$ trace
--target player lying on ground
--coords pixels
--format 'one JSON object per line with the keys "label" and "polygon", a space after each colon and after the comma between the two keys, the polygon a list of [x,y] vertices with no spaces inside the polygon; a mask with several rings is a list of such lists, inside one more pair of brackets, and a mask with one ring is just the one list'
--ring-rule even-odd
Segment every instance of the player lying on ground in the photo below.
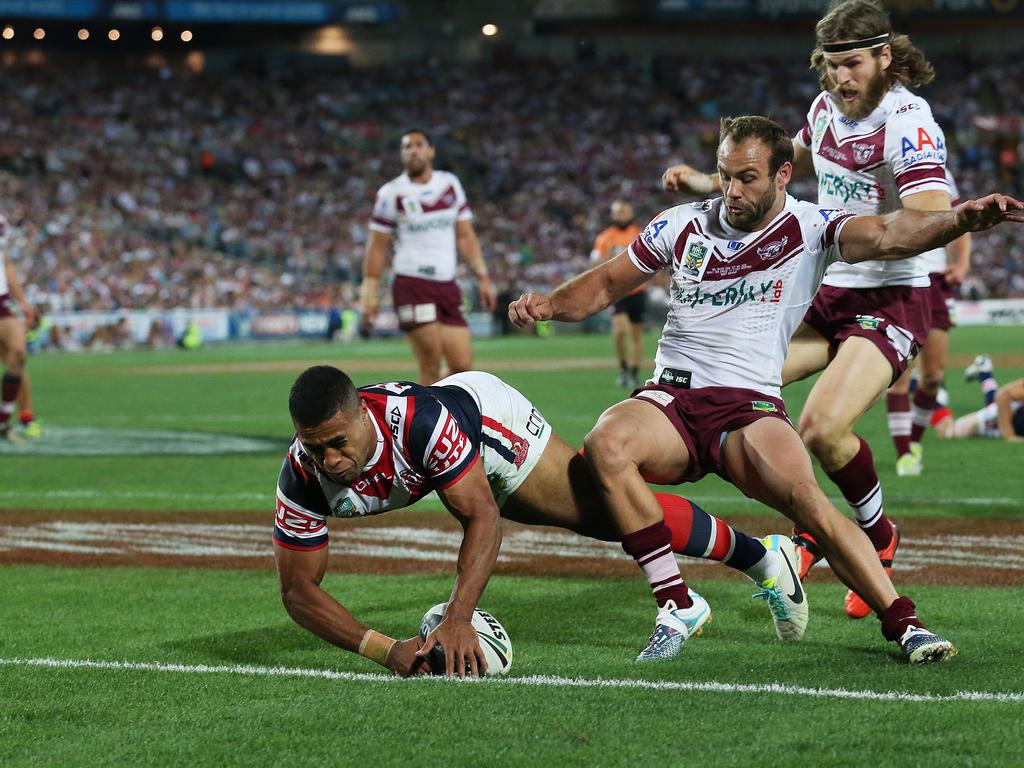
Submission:
{"label": "player lying on ground", "polygon": [[585,440],[586,455],[605,500],[624,537],[623,545],[645,570],[659,606],[656,628],[644,656],[678,652],[677,628],[700,601],[691,601],[674,559],[662,554],[669,535],[647,483],[687,483],[715,471],[750,496],[785,514],[819,542],[837,576],[880,616],[884,637],[897,642],[910,662],[938,661],[956,652],[952,644],[924,628],[910,599],[897,595],[868,538],[830,503],[817,484],[807,452],[787,416],[779,393],[788,345],[830,262],[903,258],[1004,221],[1024,222],[1023,203],[997,194],[942,212],[897,211],[883,216],[861,216],[796,200],[786,194],[794,156],[791,142],[782,128],[764,117],[723,118],[718,154],[718,175],[724,197],[671,208],[653,220],[629,250],[544,295],[529,293],[509,305],[509,320],[520,326],[539,320],[580,321],[610,305],[666,266],[672,273],[669,315],[659,344],[654,377],[630,399],[608,408]]}
{"label": "player lying on ground", "polygon": [[1010,442],[1024,442],[1024,379],[1018,379],[1000,387],[995,379],[992,361],[988,356],[979,355],[965,371],[967,381],[976,380],[980,383],[985,404],[983,408],[954,420],[952,411],[947,407],[935,411],[935,428],[937,436],[947,439],[959,439],[976,437],[1001,438]]}
{"label": "player lying on ground", "polygon": [[[326,365],[307,369],[293,384],[288,407],[297,433],[279,475],[274,543],[282,597],[289,615],[302,626],[331,643],[362,654],[401,675],[427,674],[426,655],[437,641],[444,648],[448,674],[477,673],[484,659],[470,620],[495,564],[501,541],[500,518],[565,528],[595,539],[619,541],[617,530],[606,512],[585,459],[556,434],[538,410],[517,391],[489,373],[460,372],[429,387],[394,381],[357,389],[343,372]],[[433,491],[465,528],[458,559],[456,579],[443,621],[425,642],[416,637],[398,643],[366,627],[320,586],[328,564],[326,517],[361,517],[408,506]],[[807,623],[807,601],[787,596],[800,589],[793,572],[796,554],[787,536],[775,535],[757,541],[676,496],[661,495],[661,503],[672,537],[665,550],[720,561],[746,574],[760,586],[781,637],[798,639]],[[711,615],[705,605],[699,624]]]}

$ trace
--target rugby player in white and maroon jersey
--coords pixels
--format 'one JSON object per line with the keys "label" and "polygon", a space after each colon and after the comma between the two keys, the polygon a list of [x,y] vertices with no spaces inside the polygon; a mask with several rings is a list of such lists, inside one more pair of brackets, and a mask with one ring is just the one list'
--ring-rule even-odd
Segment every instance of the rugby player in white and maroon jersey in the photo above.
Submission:
{"label": "rugby player in white and maroon jersey", "polygon": [[[889,429],[897,454],[896,472],[898,476],[917,476],[923,471],[922,437],[930,423],[940,421],[948,410],[941,413],[935,411],[948,359],[949,330],[954,326],[953,308],[955,291],[963,282],[970,268],[971,235],[967,233],[948,245],[945,250],[934,250],[922,255],[930,278],[930,304],[929,329],[916,361],[919,375],[912,399],[910,394],[912,369],[907,369],[886,394],[886,403]],[[962,202],[955,182],[947,168],[946,177],[954,207]]]}
{"label": "rugby player in white and maroon jersey", "polygon": [[[602,494],[624,537],[623,544],[646,570],[656,561],[662,581],[679,572],[671,557],[654,558],[667,536],[647,484],[692,482],[714,471],[748,495],[778,510],[815,537],[834,572],[879,615],[884,637],[899,644],[906,657],[915,663],[943,660],[956,652],[952,644],[924,628],[910,599],[898,596],[870,541],[828,501],[815,480],[808,454],[789,421],[780,394],[783,366],[791,339],[830,264],[902,259],[945,244],[967,231],[987,229],[1002,221],[1024,222],[1024,203],[999,195],[965,203],[954,211],[922,212],[903,209],[881,216],[857,216],[839,208],[797,201],[785,193],[793,170],[793,144],[781,127],[761,116],[724,119],[718,153],[718,175],[724,197],[669,209],[652,221],[627,252],[564,284],[550,294],[526,294],[508,306],[510,319],[518,325],[539,320],[579,321],[605,308],[665,266],[671,270],[672,287],[668,318],[659,345],[653,378],[628,400],[607,409],[584,442],[585,452]],[[687,606],[684,592],[656,592],[660,608],[650,648],[656,654],[662,627],[672,622],[662,598]]]}
{"label": "rugby player in white and maroon jersey", "polygon": [[364,328],[372,328],[379,305],[379,282],[394,238],[393,299],[400,328],[405,334],[419,365],[419,383],[430,384],[441,378],[441,361],[445,362],[450,373],[468,370],[472,365],[471,335],[462,311],[462,298],[456,279],[458,253],[478,279],[481,304],[488,313],[496,308],[496,297],[472,222],[473,216],[460,180],[452,173],[433,169],[435,149],[427,133],[417,129],[402,135],[400,152],[404,173],[380,187],[369,226],[370,232],[365,255],[360,300]]}
{"label": "rugby player in white and maroon jersey", "polygon": [[[816,26],[817,45],[811,57],[823,90],[811,105],[805,124],[793,140],[795,173],[817,175],[819,205],[864,214],[882,214],[901,209],[949,210],[951,198],[944,171],[946,155],[944,138],[927,102],[907,89],[931,82],[934,69],[906,35],[894,34],[887,11],[873,0],[836,0]],[[928,270],[922,258],[896,262],[877,260],[854,264],[838,263],[830,268],[818,294],[794,336],[783,372],[784,385],[822,371],[800,414],[798,429],[801,437],[843,495],[889,574],[899,540],[898,530],[885,514],[881,489],[870,448],[852,429],[860,417],[902,374],[925,341],[929,330],[930,298]],[[662,179],[666,188],[708,193],[715,187],[713,178],[684,165],[670,167]],[[821,556],[812,536],[798,529],[794,540],[801,546],[801,578]],[[845,596],[844,609],[851,618],[862,618],[871,611],[855,590]]]}
{"label": "rugby player in white and maroon jersey", "polygon": [[[457,373],[429,387],[405,382],[387,382],[357,389],[343,371],[319,365],[302,373],[291,389],[289,408],[297,434],[284,461],[278,480],[274,541],[282,598],[294,621],[332,644],[360,653],[403,676],[427,672],[423,657],[436,641],[444,648],[448,674],[481,671],[482,657],[469,621],[494,566],[501,540],[500,518],[564,528],[592,538],[618,541],[617,529],[605,508],[585,459],[555,434],[541,413],[520,393],[491,374],[475,371]],[[328,518],[355,518],[409,506],[433,491],[463,525],[465,534],[458,558],[456,582],[442,622],[424,644],[416,637],[399,642],[366,627],[320,587],[328,562]],[[796,574],[797,556],[790,538],[778,533],[759,540],[746,535],[682,498],[659,493],[657,502],[672,536],[665,550],[719,562],[742,572],[760,586],[780,639],[800,640],[809,616]],[[674,636],[679,645],[711,616],[706,600],[691,592],[701,607],[691,610],[690,625]]]}
{"label": "rugby player in white and maroon jersey", "polygon": [[[11,421],[21,386],[27,356],[26,327],[33,322],[34,313],[23,292],[8,251],[9,225],[5,217],[0,216],[0,361],[3,365],[3,375],[0,381],[0,440],[15,440],[14,433],[11,429]],[[18,317],[14,311],[15,302],[21,307],[24,319]]]}

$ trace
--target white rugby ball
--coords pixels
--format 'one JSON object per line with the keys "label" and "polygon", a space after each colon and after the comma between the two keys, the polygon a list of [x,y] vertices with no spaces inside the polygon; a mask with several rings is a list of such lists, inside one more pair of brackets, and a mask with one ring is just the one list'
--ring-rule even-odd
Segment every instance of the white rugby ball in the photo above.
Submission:
{"label": "white rugby ball", "polygon": [[[477,633],[487,665],[487,675],[498,675],[508,673],[512,663],[512,645],[508,634],[500,622],[489,613],[478,608],[474,611],[472,624]],[[420,628],[420,637],[425,639],[443,620],[446,603],[441,603],[432,607],[423,617]],[[444,674],[445,668],[444,650],[437,644],[429,657],[433,674]]]}

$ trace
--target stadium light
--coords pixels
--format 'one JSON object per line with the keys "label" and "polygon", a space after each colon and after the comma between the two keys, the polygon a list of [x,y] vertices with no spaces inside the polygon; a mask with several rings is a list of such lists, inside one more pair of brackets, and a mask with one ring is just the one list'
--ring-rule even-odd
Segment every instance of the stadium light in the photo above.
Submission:
{"label": "stadium light", "polygon": [[187,43],[192,41],[193,35],[190,30],[182,30],[180,37],[182,41]]}
{"label": "stadium light", "polygon": [[43,40],[46,34],[44,29],[40,27],[35,29],[33,33],[33,37],[37,40]]}
{"label": "stadium light", "polygon": [[151,37],[154,42],[158,42],[163,39],[164,35],[162,28],[158,27],[154,27],[151,32]]}
{"label": "stadium light", "polygon": [[14,30],[12,26],[9,25],[4,27],[2,32],[2,36],[5,40],[9,40],[13,39],[14,35]]}
{"label": "stadium light", "polygon": [[120,34],[119,30],[115,29],[111,29],[108,33],[108,39],[111,41],[116,41],[120,38]]}
{"label": "stadium light", "polygon": [[89,31],[83,28],[78,30],[77,36],[79,40],[84,41],[89,40]]}
{"label": "stadium light", "polygon": [[484,25],[481,30],[482,34],[489,37],[495,36],[498,32],[498,27],[494,24],[488,24]]}

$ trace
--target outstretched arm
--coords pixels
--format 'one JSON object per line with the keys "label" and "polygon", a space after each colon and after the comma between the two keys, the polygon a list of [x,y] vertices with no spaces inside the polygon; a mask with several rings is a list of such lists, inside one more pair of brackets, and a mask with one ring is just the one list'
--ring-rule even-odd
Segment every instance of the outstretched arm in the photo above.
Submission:
{"label": "outstretched arm", "polygon": [[476,607],[493,570],[501,544],[501,529],[500,514],[484,470],[482,459],[478,458],[474,464],[455,484],[437,493],[445,506],[462,523],[464,534],[458,557],[456,578],[443,620],[426,639],[417,655],[426,656],[437,642],[445,649],[446,675],[457,674],[464,677],[467,667],[474,678],[486,671],[486,662],[471,622]]}
{"label": "outstretched arm", "polygon": [[509,319],[516,325],[520,327],[532,322],[552,319],[569,322],[578,322],[592,315],[624,297],[631,291],[650,279],[651,275],[638,269],[631,260],[627,249],[611,259],[564,283],[549,294],[527,293],[509,305]]}
{"label": "outstretched arm", "polygon": [[[697,195],[710,195],[720,190],[720,178],[717,171],[710,173],[704,173],[684,164],[670,166],[662,175],[662,185],[666,191],[683,193],[687,192]],[[793,162],[793,179],[811,175],[814,173],[811,151],[795,140],[793,144],[794,155]]]}
{"label": "outstretched arm", "polygon": [[289,549],[275,542],[275,554],[282,600],[288,613],[296,623],[330,643],[349,651],[361,654],[402,676],[430,673],[426,661],[415,655],[420,646],[420,639],[415,637],[399,642],[374,631],[360,622],[341,604],[320,587],[328,562],[328,547],[307,551]]}
{"label": "outstretched arm", "polygon": [[951,211],[919,211],[904,209],[881,216],[861,216],[850,219],[840,232],[839,238],[842,258],[847,264],[873,260],[899,260],[947,244],[965,233],[987,230],[1003,222],[1024,223],[1024,203],[1005,195],[994,194],[977,200],[969,200]]}

